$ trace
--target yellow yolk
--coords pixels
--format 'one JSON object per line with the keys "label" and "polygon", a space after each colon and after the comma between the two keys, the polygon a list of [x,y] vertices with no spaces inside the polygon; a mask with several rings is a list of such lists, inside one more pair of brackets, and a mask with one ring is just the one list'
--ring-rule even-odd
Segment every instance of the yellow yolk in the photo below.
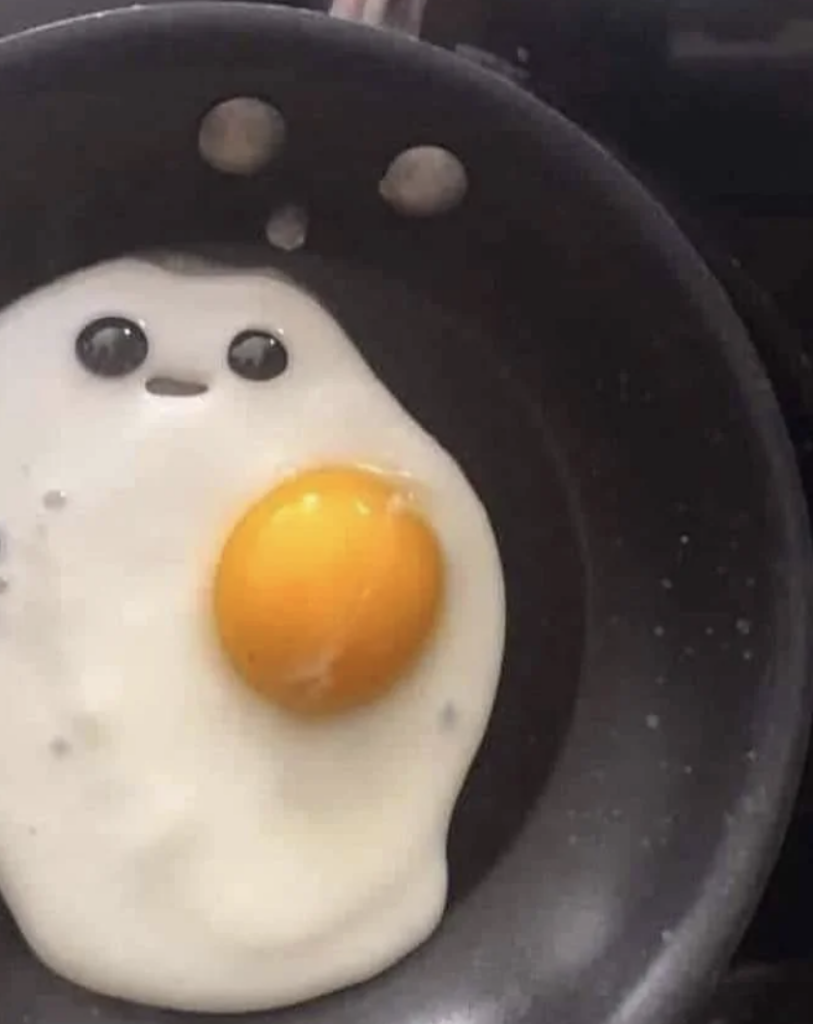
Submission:
{"label": "yellow yolk", "polygon": [[283,482],[252,507],[234,529],[223,550],[215,581],[215,613],[221,641],[236,670],[253,689],[288,710],[306,716],[326,715],[368,703],[385,694],[404,674],[425,646],[437,619],[443,594],[443,560],[437,537],[400,485],[383,474],[351,466],[308,470]]}

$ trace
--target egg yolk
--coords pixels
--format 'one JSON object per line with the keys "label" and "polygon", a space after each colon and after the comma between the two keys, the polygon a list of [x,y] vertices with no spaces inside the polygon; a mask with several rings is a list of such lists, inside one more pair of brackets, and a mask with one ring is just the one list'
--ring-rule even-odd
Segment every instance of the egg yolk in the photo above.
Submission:
{"label": "egg yolk", "polygon": [[289,711],[306,716],[328,715],[368,703],[386,694],[415,661],[431,636],[442,602],[444,567],[439,541],[408,493],[387,475],[357,467],[328,467],[301,473],[284,481],[250,508],[227,539],[217,571],[214,591],[216,621],[223,647],[237,671],[254,690]]}

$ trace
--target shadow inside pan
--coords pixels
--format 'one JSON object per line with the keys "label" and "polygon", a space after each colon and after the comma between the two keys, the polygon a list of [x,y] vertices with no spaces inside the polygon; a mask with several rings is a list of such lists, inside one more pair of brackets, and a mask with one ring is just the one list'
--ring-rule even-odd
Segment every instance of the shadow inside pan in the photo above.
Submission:
{"label": "shadow inside pan", "polygon": [[507,591],[507,637],[501,687],[484,744],[456,808],[449,843],[451,901],[462,898],[478,883],[517,836],[528,813],[542,791],[568,723],[576,693],[584,644],[585,612],[584,576],[576,522],[554,453],[550,451],[539,407],[509,376],[500,336],[495,337],[489,322],[438,304],[371,265],[301,256],[282,265],[330,307],[380,377],[416,417],[457,458],[488,510],[500,545]]}

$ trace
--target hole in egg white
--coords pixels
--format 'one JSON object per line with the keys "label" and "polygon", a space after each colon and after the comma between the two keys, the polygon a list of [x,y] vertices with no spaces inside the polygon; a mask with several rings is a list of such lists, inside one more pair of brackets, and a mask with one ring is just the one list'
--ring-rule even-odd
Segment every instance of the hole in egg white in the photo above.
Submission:
{"label": "hole in egg white", "polygon": [[209,390],[208,385],[194,381],[165,376],[156,376],[148,380],[145,385],[146,390],[152,395],[167,397],[192,397],[204,394]]}

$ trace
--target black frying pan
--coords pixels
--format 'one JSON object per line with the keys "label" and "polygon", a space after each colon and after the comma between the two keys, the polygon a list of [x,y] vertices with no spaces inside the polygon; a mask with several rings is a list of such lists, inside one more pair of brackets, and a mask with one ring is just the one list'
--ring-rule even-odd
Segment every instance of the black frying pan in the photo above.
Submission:
{"label": "black frying pan", "polygon": [[[521,1024],[669,1024],[680,1019],[727,958],[754,905],[785,824],[808,726],[811,582],[808,528],[787,437],[766,379],[721,289],[662,209],[600,148],[554,112],[501,81],[427,46],[320,16],[239,4],[186,4],[66,23],[0,43],[0,299],[4,301],[79,265],[140,248],[213,246],[238,258],[275,263],[307,284],[331,306],[385,382],[462,463],[490,510],[501,544],[508,588],[509,628],[504,677],[488,737],[457,811],[450,838],[452,893],[447,915],[435,937],[405,962],[367,985],[265,1018],[280,1024]],[[98,998],[55,978],[28,953],[10,919],[0,931],[0,1016],[5,1024],[157,1024],[183,1018]],[[201,161],[196,144],[200,119],[217,101],[234,96],[262,97],[281,110],[289,129],[283,157],[253,176],[223,175]],[[378,193],[378,181],[395,154],[422,142],[444,146],[463,162],[470,186],[463,202],[445,215],[415,219],[396,214]],[[310,211],[308,243],[291,254],[272,250],[263,237],[269,211],[292,199]]]}

